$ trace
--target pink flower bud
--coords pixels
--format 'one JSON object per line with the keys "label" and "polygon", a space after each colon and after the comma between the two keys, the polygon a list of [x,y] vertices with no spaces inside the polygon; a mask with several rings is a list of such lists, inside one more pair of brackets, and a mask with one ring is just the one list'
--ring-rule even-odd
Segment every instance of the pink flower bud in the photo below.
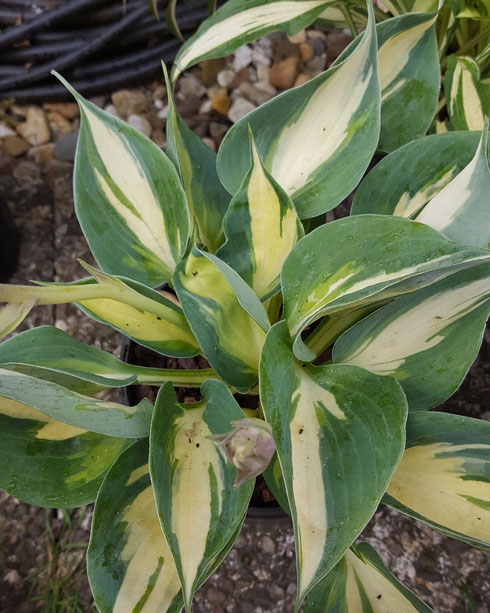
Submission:
{"label": "pink flower bud", "polygon": [[271,426],[263,420],[256,418],[246,418],[231,422],[234,428],[231,432],[211,437],[216,442],[228,461],[237,467],[238,471],[235,488],[259,475],[268,465],[275,451],[275,444],[273,439]]}

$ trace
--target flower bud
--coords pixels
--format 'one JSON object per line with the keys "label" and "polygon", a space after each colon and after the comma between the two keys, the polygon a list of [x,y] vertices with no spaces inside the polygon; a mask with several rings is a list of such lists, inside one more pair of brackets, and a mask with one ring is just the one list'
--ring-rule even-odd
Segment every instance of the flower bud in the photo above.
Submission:
{"label": "flower bud", "polygon": [[216,442],[228,461],[237,467],[238,471],[235,488],[259,475],[268,465],[275,451],[275,444],[273,439],[271,426],[263,420],[256,418],[246,418],[231,422],[234,428],[231,432],[211,437]]}

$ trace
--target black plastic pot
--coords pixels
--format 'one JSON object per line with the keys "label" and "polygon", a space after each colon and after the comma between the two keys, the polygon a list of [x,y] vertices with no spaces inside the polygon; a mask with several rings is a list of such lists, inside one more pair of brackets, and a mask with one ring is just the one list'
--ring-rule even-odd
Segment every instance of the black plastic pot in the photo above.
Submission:
{"label": "black plastic pot", "polygon": [[20,233],[13,221],[7,206],[0,196],[0,282],[5,283],[16,271],[19,254],[20,244]]}
{"label": "black plastic pot", "polygon": [[[289,517],[282,509],[275,500],[273,502],[261,506],[257,504],[249,507],[247,511],[247,517],[255,519],[277,519]],[[122,347],[121,348],[120,359],[127,363],[135,363],[133,354],[136,343],[127,337],[123,337]],[[137,401],[135,393],[135,388],[132,386],[127,386],[119,389],[119,401],[124,404],[129,405],[134,405]],[[261,476],[258,476],[258,483],[260,482]]]}

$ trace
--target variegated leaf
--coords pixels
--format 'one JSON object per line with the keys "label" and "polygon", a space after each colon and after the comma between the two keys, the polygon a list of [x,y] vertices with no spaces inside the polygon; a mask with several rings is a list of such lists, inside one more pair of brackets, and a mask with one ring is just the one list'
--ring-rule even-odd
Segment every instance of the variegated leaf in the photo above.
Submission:
{"label": "variegated leaf", "polygon": [[186,250],[189,234],[189,216],[185,195],[173,164],[154,143],[124,122],[113,117],[79,95],[66,81],[59,77],[78,102],[81,114],[81,125],[74,171],[74,193],[76,213],[93,254],[101,268],[110,273],[126,276],[153,287],[171,279],[172,272]]}
{"label": "variegated leaf", "polygon": [[246,391],[257,382],[259,357],[269,324],[266,311],[259,299],[241,277],[218,258],[194,247],[187,260],[179,265],[174,276],[174,286],[187,319],[199,342],[208,361],[221,378],[237,389]]}
{"label": "variegated leaf", "polygon": [[168,79],[165,66],[163,66],[167,87],[169,110],[166,127],[167,149],[167,154],[181,175],[183,185],[187,198],[191,219],[196,224],[201,242],[213,253],[217,250],[224,241],[222,222],[230,201],[230,196],[219,181],[216,168],[216,153],[209,148],[185,123],[177,111],[173,101],[171,85]]}
{"label": "variegated leaf", "polygon": [[404,218],[375,215],[363,215],[337,220],[315,230],[298,242],[289,255],[283,267],[281,279],[285,305],[285,316],[291,333],[295,339],[294,352],[299,359],[311,361],[315,355],[303,343],[300,336],[305,327],[323,315],[352,309],[416,290],[463,268],[490,261],[490,255],[487,251],[462,247],[425,225]]}
{"label": "variegated leaf", "polygon": [[218,173],[223,184],[233,195],[238,189],[250,167],[250,148],[248,130],[249,125],[256,140],[257,148],[266,168],[292,199],[301,218],[313,217],[334,207],[353,190],[365,170],[378,143],[380,95],[376,57],[376,36],[372,6],[368,2],[370,18],[361,42],[353,53],[340,65],[333,67],[301,86],[285,92],[247,115],[235,124],[225,137],[218,153]]}
{"label": "variegated leaf", "polygon": [[331,0],[229,0],[212,15],[201,24],[197,31],[181,48],[176,57],[172,77],[173,82],[185,70],[191,66],[205,59],[221,57],[230,54],[240,46],[264,36],[269,33],[276,30],[282,30],[293,35],[314,21]]}
{"label": "variegated leaf", "polygon": [[46,507],[71,508],[92,502],[95,498],[105,473],[120,453],[129,443],[126,439],[105,436],[86,431],[56,420],[26,404],[0,396],[0,487],[10,494],[30,504]]}
{"label": "variegated leaf", "polygon": [[[2,368],[30,374],[23,367],[36,367],[44,371],[50,371],[54,377],[56,373],[65,375],[75,381],[80,380],[79,386],[84,382],[95,387],[95,391],[109,387],[127,386],[136,380],[136,375],[131,366],[119,360],[111,354],[91,346],[86,345],[73,338],[68,334],[53,326],[41,326],[23,332],[0,344],[0,364]],[[74,389],[70,384],[70,389]]]}
{"label": "variegated leaf", "polygon": [[399,0],[384,0],[383,5],[395,16],[406,14],[404,13],[425,12],[433,12],[437,10],[438,6],[438,0],[403,0],[402,2]]}
{"label": "variegated leaf", "polygon": [[160,293],[142,284],[123,277],[115,277],[101,272],[84,263],[85,268],[95,277],[64,284],[42,283],[43,287],[0,285],[0,301],[7,300],[12,296],[24,299],[34,297],[37,304],[56,304],[74,302],[89,316],[99,322],[110,326],[141,344],[162,354],[178,357],[187,357],[195,355],[201,350],[192,333],[180,307],[171,300]]}
{"label": "variegated leaf", "polygon": [[378,148],[383,151],[392,151],[426,133],[436,112],[440,86],[440,71],[435,26],[437,14],[429,13],[413,13],[388,20],[377,25],[378,47],[378,69],[381,91],[381,127]]}
{"label": "variegated leaf", "polygon": [[416,217],[417,221],[424,223],[440,231],[453,240],[462,244],[485,248],[490,247],[490,177],[489,154],[489,123],[482,134],[478,148],[472,161],[447,185],[434,197],[430,201]]}
{"label": "variegated leaf", "polygon": [[490,311],[490,264],[483,264],[453,274],[427,287],[401,297],[364,319],[345,332],[337,341],[333,350],[333,363],[345,363],[360,366],[380,375],[390,375],[398,379],[404,390],[411,410],[429,409],[443,402],[459,387],[478,352],[481,342],[486,320]]}
{"label": "variegated leaf", "polygon": [[180,613],[183,601],[178,574],[170,551],[161,529],[155,505],[155,500],[148,468],[148,439],[142,439],[121,454],[108,473],[102,485],[95,505],[90,543],[87,555],[88,574],[94,598],[100,613]]}
{"label": "variegated leaf", "polygon": [[262,474],[268,488],[284,512],[291,516],[291,509],[290,511],[284,480],[280,463],[276,453],[271,460],[269,464]]}
{"label": "variegated leaf", "polygon": [[485,116],[490,115],[490,84],[486,84],[481,81],[480,71],[477,63],[472,57],[450,55],[444,80],[444,89],[450,122],[455,130],[483,130],[485,126]]}
{"label": "variegated leaf", "polygon": [[153,405],[145,398],[134,406],[128,406],[79,394],[57,384],[20,373],[0,368],[0,401],[6,399],[22,403],[47,415],[72,426],[116,437],[136,438],[148,435]]}
{"label": "variegated leaf", "polygon": [[233,197],[223,222],[226,242],[220,249],[217,255],[234,269],[248,284],[263,302],[280,291],[280,272],[284,261],[294,245],[304,233],[303,228],[291,200],[280,186],[265,169],[251,136],[252,158],[252,165],[239,190]]}
{"label": "variegated leaf", "polygon": [[407,424],[407,447],[401,462],[390,483],[384,501],[398,510],[426,523],[444,534],[464,541],[470,544],[490,551],[490,422],[449,414],[424,412],[410,415]]}
{"label": "variegated leaf", "polygon": [[349,10],[350,16],[354,25],[358,30],[362,30],[366,27],[368,19],[368,14],[366,8],[363,6],[355,6],[347,2],[337,2],[333,5],[330,5],[326,7],[315,21],[315,25],[326,28],[347,28],[348,26],[344,13],[340,7],[342,5]]}
{"label": "variegated leaf", "polygon": [[313,589],[308,597],[304,613],[330,613],[334,611],[346,613],[432,613],[431,609],[399,581],[395,577],[384,564],[375,550],[368,543],[362,542],[351,547],[332,571],[318,584]]}
{"label": "variegated leaf", "polygon": [[24,320],[36,304],[36,300],[34,298],[30,298],[21,303],[11,302],[0,309],[0,338],[4,337],[17,328]]}
{"label": "variegated leaf", "polygon": [[[440,85],[440,69],[435,27],[437,13],[410,13],[376,24],[378,47],[377,61],[381,93],[381,126],[378,150],[385,151],[392,151],[413,140],[424,135],[430,126],[437,108]],[[360,36],[335,60],[334,65],[345,60],[360,43]]]}
{"label": "variegated leaf", "polygon": [[190,611],[193,594],[199,584],[199,580],[236,533],[244,518],[253,489],[253,481],[234,489],[233,485],[237,475],[237,469],[227,462],[211,436],[228,432],[232,429],[230,422],[244,417],[242,411],[225,385],[218,381],[209,381],[202,385],[203,400],[193,404],[178,404],[172,387],[168,384],[161,388],[156,403],[150,438],[150,470],[159,517],[180,577],[187,611]]}
{"label": "variegated leaf", "polygon": [[442,134],[430,135],[414,141],[400,148],[382,159],[360,184],[354,197],[351,215],[374,213],[406,217],[413,217],[471,161],[478,147],[480,134],[476,132],[450,132]]}
{"label": "variegated leaf", "polygon": [[286,322],[279,322],[268,333],[260,364],[260,387],[261,401],[267,420],[272,426],[293,520],[296,545],[298,581],[297,610],[310,589],[332,569],[372,516],[403,453],[407,405],[402,389],[393,378],[374,375],[363,369],[346,365],[311,366],[295,362]]}

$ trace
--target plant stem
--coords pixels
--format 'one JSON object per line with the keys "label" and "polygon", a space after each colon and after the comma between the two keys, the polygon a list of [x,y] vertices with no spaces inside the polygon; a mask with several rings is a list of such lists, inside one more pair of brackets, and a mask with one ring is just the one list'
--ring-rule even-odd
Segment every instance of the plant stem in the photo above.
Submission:
{"label": "plant stem", "polygon": [[185,321],[183,315],[164,305],[141,294],[122,284],[118,286],[114,285],[94,283],[85,285],[38,287],[19,285],[0,284],[0,302],[7,302],[22,303],[34,297],[37,305],[52,305],[96,299],[109,299],[124,303],[135,308],[149,312],[173,324],[180,325]]}
{"label": "plant stem", "polygon": [[447,104],[445,96],[443,96],[439,102],[436,112],[436,116]]}
{"label": "plant stem", "polygon": [[131,365],[132,371],[138,376],[133,385],[160,385],[166,382],[170,382],[179,387],[199,387],[204,382],[209,379],[220,379],[213,369],[209,368],[205,369],[164,369],[140,366],[135,366]]}
{"label": "plant stem", "polygon": [[368,315],[391,300],[385,300],[368,306],[353,310],[343,315],[335,317],[326,316],[323,320],[308,337],[305,342],[309,349],[319,356],[335,342],[343,332]]}
{"label": "plant stem", "polygon": [[340,10],[344,16],[344,17],[354,39],[358,36],[358,32],[353,20],[350,12],[348,7],[343,3],[339,3],[337,6]]}

